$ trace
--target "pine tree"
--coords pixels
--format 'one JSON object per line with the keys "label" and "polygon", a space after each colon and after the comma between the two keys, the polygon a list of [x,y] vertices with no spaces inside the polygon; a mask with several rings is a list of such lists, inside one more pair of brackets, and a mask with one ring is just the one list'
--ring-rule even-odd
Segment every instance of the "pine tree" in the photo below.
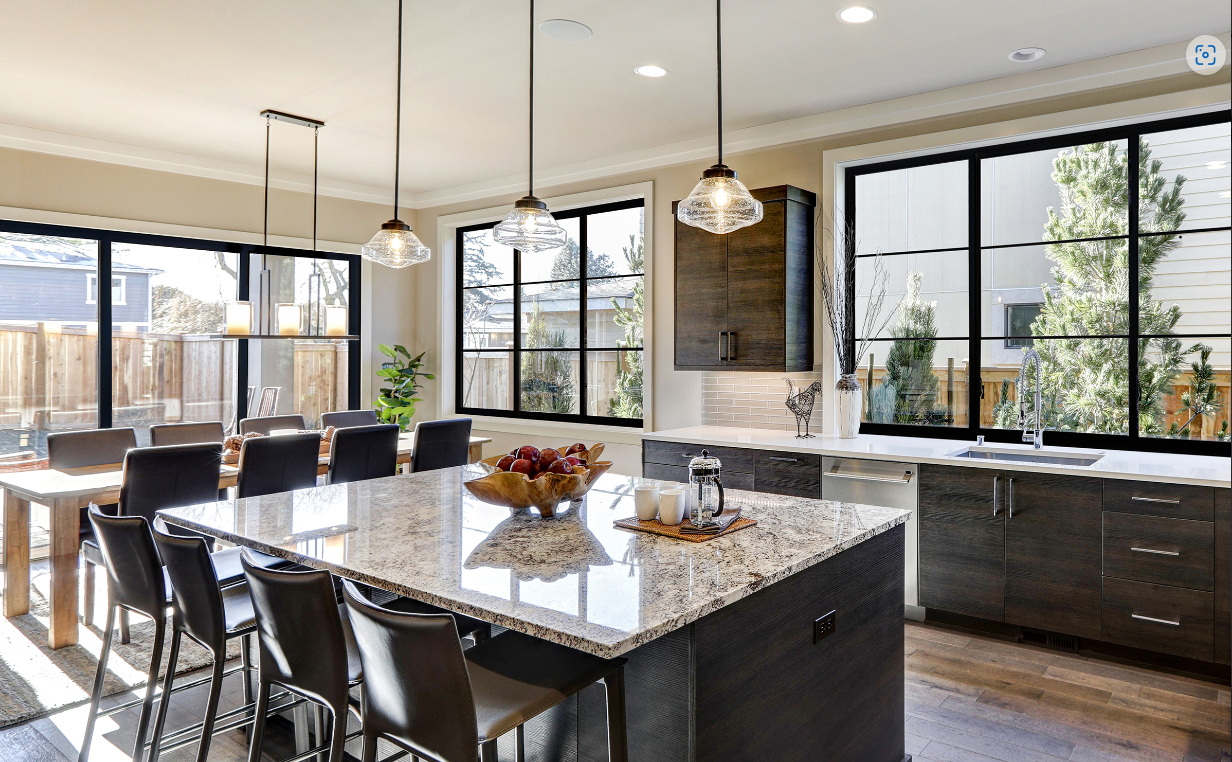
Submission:
{"label": "pine tree", "polygon": [[[1092,336],[1125,335],[1129,333],[1129,248],[1125,238],[1053,244],[1044,247],[1056,285],[1044,285],[1044,303],[1031,331],[1036,336]],[[1047,394],[1046,425],[1058,429],[1107,433],[1127,433],[1131,392],[1128,387],[1128,342],[1124,339],[1034,339],[1043,362],[1043,387]],[[1066,241],[1083,238],[1124,236],[1128,235],[1128,154],[1114,142],[1092,144],[1060,152],[1053,162],[1052,177],[1060,193],[1060,209],[1049,208],[1044,241]],[[1197,348],[1183,349],[1180,341],[1169,337],[1182,313],[1176,305],[1168,307],[1150,297],[1157,264],[1180,244],[1176,234],[1140,238],[1139,247],[1139,333],[1165,336],[1138,342],[1139,416],[1142,433],[1159,433],[1164,413],[1162,402],[1179,372],[1183,356]],[[1166,193],[1167,178],[1160,173],[1162,161],[1151,159],[1149,142],[1139,139],[1139,203],[1141,228],[1165,233],[1177,230],[1185,217],[1181,192],[1186,178],[1180,176]]]}
{"label": "pine tree", "polygon": [[[576,353],[560,351],[556,352],[523,352],[521,375],[521,410],[529,412],[541,412],[565,414],[576,413],[573,375],[570,357]],[[564,332],[548,330],[539,300],[535,299],[527,324],[526,349],[566,347]]]}
{"label": "pine tree", "polygon": [[[1200,355],[1199,359],[1191,364],[1191,379],[1188,390],[1181,395],[1181,407],[1178,412],[1189,415],[1188,419],[1182,424],[1173,423],[1168,436],[1191,437],[1190,427],[1196,421],[1200,430],[1203,418],[1214,419],[1222,409],[1215,378],[1215,371],[1208,361],[1214,348],[1200,343],[1197,347]],[[1223,429],[1227,428],[1227,421],[1223,422]]]}
{"label": "pine tree", "polygon": [[914,271],[907,274],[907,291],[898,305],[896,323],[890,332],[895,338],[886,360],[886,372],[881,384],[895,389],[896,398],[893,419],[894,423],[935,423],[935,408],[938,392],[938,380],[933,371],[933,359],[936,347],[936,302],[920,300],[923,273]]}
{"label": "pine tree", "polygon": [[[579,244],[571,237],[564,246],[557,250],[551,270],[551,280],[557,280],[576,279],[580,277],[580,253]],[[589,250],[586,264],[588,278],[616,275],[612,260],[608,255]]]}
{"label": "pine tree", "polygon": [[[609,400],[610,416],[624,418],[641,418],[643,397],[643,352],[617,353],[621,360],[617,373],[615,396]],[[611,303],[615,311],[614,322],[625,330],[625,347],[642,347],[644,334],[644,278],[638,280],[633,289],[633,307],[627,308],[621,307],[613,297]],[[629,235],[630,245],[621,249],[630,272],[644,272],[644,243],[640,236]]]}

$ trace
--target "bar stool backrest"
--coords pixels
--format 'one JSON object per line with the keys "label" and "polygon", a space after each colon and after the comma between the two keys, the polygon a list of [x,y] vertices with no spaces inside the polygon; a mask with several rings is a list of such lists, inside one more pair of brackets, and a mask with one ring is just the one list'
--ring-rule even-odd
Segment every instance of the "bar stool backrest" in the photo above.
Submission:
{"label": "bar stool backrest", "polygon": [[161,561],[147,520],[140,516],[109,516],[100,512],[97,505],[90,504],[89,516],[99,548],[103,556],[109,583],[108,591],[112,602],[153,617],[163,617],[166,608],[167,594]]}
{"label": "bar stool backrest", "polygon": [[238,499],[314,487],[316,483],[321,439],[317,433],[297,434],[252,438],[245,440],[241,446],[236,494]]}
{"label": "bar stool backrest", "polygon": [[[209,649],[225,648],[226,628],[222,597],[206,541],[199,537],[187,537],[168,534],[161,519],[156,521],[153,530],[154,539],[172,584],[176,624],[187,634]],[[222,654],[214,653],[215,658],[220,658]]]}
{"label": "bar stool backrest", "polygon": [[321,428],[327,428],[331,427],[340,428],[375,425],[380,422],[375,410],[348,410],[323,413],[321,417]]}
{"label": "bar stool backrest", "polygon": [[253,604],[260,646],[260,669],[262,681],[273,681],[333,708],[345,707],[349,679],[346,641],[331,573],[323,570],[295,571],[274,571],[251,564],[246,548],[240,553]]}
{"label": "bar stool backrest", "polygon": [[409,471],[415,472],[432,470],[464,465],[468,462],[469,444],[472,422],[469,418],[422,422],[416,425],[414,447]]}
{"label": "bar stool backrest", "polygon": [[134,428],[112,428],[52,433],[47,436],[48,466],[52,469],[74,468],[122,463],[127,450],[137,447],[136,433]]}
{"label": "bar stool backrest", "polygon": [[255,433],[268,436],[273,430],[288,429],[302,430],[306,428],[305,418],[297,413],[288,415],[255,417],[246,418],[240,421],[239,428],[239,434],[250,434]]}
{"label": "bar stool backrest", "polygon": [[397,463],[397,451],[400,428],[397,424],[380,424],[338,429],[334,432],[331,444],[327,483],[334,484],[385,477],[394,475]]}
{"label": "bar stool backrest", "polygon": [[477,762],[479,741],[475,708],[465,659],[453,619],[449,614],[414,614],[393,612],[369,603],[348,579],[343,581],[343,592],[364,672],[363,699],[365,732],[383,735],[427,757],[455,762]]}
{"label": "bar stool backrest", "polygon": [[217,501],[219,492],[218,484],[223,451],[219,444],[188,444],[131,449],[125,455],[120,495],[119,510],[122,515],[141,516],[152,522],[158,510]]}
{"label": "bar stool backrest", "polygon": [[225,431],[222,421],[196,422],[152,425],[150,429],[151,441],[152,446],[162,446],[182,444],[209,443],[222,443],[225,439]]}

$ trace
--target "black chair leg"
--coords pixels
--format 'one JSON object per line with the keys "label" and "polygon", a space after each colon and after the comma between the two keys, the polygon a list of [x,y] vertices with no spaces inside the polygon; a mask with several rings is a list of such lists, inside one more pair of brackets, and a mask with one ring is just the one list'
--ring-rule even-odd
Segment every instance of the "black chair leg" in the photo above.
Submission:
{"label": "black chair leg", "polygon": [[250,733],[249,762],[260,762],[263,737],[268,712],[270,689],[270,684],[263,681],[259,681],[257,689],[256,705],[253,724]]}
{"label": "black chair leg", "polygon": [[203,721],[196,762],[206,762],[211,744],[218,704],[221,693],[225,663],[225,643],[219,648],[214,650],[213,667],[209,693]]}
{"label": "black chair leg", "polygon": [[524,725],[518,725],[515,730],[515,762],[525,762],[525,732]]}
{"label": "black chair leg", "polygon": [[489,624],[471,633],[472,640],[477,645],[491,638],[491,625]]}
{"label": "black chair leg", "polygon": [[167,669],[164,677],[162,693],[154,727],[148,759],[148,762],[158,762],[160,753],[160,747],[170,702],[172,687],[177,664],[182,635],[180,630],[174,629],[172,634]]}
{"label": "black chair leg", "polygon": [[626,722],[626,711],[623,666],[620,666],[603,678],[606,690],[608,725],[609,762],[627,762],[628,756]]}
{"label": "black chair leg", "polygon": [[96,677],[92,692],[90,707],[86,726],[84,739],[79,754],[79,762],[87,762],[89,754],[100,701],[106,674],[106,665],[111,647],[115,621],[116,607],[109,604],[107,616],[107,621],[96,673]]}
{"label": "black chair leg", "polygon": [[[376,762],[377,748],[377,735],[365,732],[362,737],[362,743],[361,762]],[[412,760],[417,759],[412,755]]]}
{"label": "black chair leg", "polygon": [[96,575],[95,574],[95,565],[82,558],[83,568],[83,579],[84,597],[83,604],[82,623],[88,626],[92,625],[94,617]]}
{"label": "black chair leg", "polygon": [[242,651],[241,656],[244,703],[249,704],[253,703],[254,698],[252,676],[252,656],[253,634],[246,634],[241,637],[241,647]]}
{"label": "black chair leg", "polygon": [[347,731],[348,711],[344,700],[342,707],[331,709],[332,719],[332,726],[330,736],[329,762],[343,762]]}
{"label": "black chair leg", "polygon": [[127,610],[121,609],[119,613],[119,637],[121,645],[130,643],[130,629],[129,614]]}
{"label": "black chair leg", "polygon": [[[156,622],[156,629],[146,687],[138,723],[132,758],[132,762],[141,762],[143,758],[145,742],[149,725],[155,687],[158,681],[158,671],[160,666],[165,630],[165,620]],[[171,696],[167,693],[162,696],[161,702],[166,704]]]}
{"label": "black chair leg", "polygon": [[481,758],[481,762],[498,762],[497,749],[497,743],[495,739],[481,744],[480,748]]}

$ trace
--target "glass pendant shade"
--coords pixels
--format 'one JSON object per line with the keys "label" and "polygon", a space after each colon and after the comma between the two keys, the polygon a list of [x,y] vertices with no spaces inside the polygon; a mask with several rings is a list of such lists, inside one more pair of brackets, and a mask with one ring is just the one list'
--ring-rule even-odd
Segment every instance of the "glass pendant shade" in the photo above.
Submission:
{"label": "glass pendant shade", "polygon": [[517,201],[514,208],[506,218],[494,228],[494,239],[497,243],[517,249],[525,253],[532,253],[562,248],[567,242],[568,234],[554,219],[543,202],[533,196],[527,196]]}
{"label": "glass pendant shade", "polygon": [[758,223],[763,219],[763,205],[752,196],[733,170],[723,165],[715,165],[704,172],[703,177],[688,196],[677,206],[677,219],[682,223],[721,235]]}
{"label": "glass pendant shade", "polygon": [[361,255],[368,260],[392,268],[400,268],[428,261],[431,255],[430,249],[421,242],[408,225],[397,219],[384,223],[381,228],[368,243],[361,248]]}

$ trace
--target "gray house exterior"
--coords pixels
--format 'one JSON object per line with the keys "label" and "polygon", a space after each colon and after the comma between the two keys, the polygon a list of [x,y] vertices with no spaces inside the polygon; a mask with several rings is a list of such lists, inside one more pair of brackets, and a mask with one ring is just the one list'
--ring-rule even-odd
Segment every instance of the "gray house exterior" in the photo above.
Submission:
{"label": "gray house exterior", "polygon": [[[68,325],[83,325],[97,320],[98,273],[96,257],[79,249],[0,240],[0,322],[27,323],[53,321]],[[138,330],[150,330],[151,300],[150,277],[160,271],[122,263],[112,263],[112,322],[134,324]]]}

